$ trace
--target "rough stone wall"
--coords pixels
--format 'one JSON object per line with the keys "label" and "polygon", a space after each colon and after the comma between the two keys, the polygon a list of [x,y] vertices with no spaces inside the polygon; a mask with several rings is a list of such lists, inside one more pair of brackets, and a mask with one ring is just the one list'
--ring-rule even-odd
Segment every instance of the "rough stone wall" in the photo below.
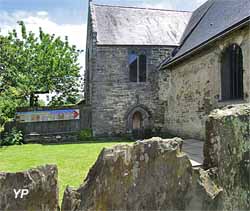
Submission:
{"label": "rough stone wall", "polygon": [[[95,45],[95,59],[94,66],[91,70],[91,89],[90,87],[91,99],[90,101],[92,109],[92,128],[95,135],[118,135],[127,133],[126,126],[127,121],[126,116],[129,110],[136,106],[140,105],[144,106],[148,109],[150,116],[150,123],[153,129],[162,127],[164,119],[163,114],[163,107],[158,98],[158,75],[156,74],[157,66],[164,59],[171,49],[168,47],[150,47],[116,46],[99,46]],[[130,52],[143,53],[147,56],[147,82],[143,83],[129,82],[129,70],[128,57]]]}
{"label": "rough stone wall", "polygon": [[64,195],[62,210],[104,210],[198,210],[216,210],[218,200],[220,196],[221,190],[212,180],[208,172],[201,169],[193,170],[191,163],[187,156],[181,151],[182,140],[177,138],[173,139],[165,140],[158,138],[154,138],[142,142],[138,142],[133,145],[118,145],[112,148],[103,150],[94,166],[91,169],[84,183],[79,189],[75,190],[67,188]]}
{"label": "rough stone wall", "polygon": [[171,133],[179,136],[196,138],[205,140],[205,123],[208,115],[213,109],[237,102],[221,102],[221,84],[220,80],[221,74],[221,55],[224,49],[231,44],[236,43],[242,48],[244,63],[244,92],[245,102],[250,102],[249,95],[250,97],[250,59],[250,38],[249,27],[247,26],[232,33],[226,37],[220,39],[210,45],[190,58],[185,60],[177,65],[172,66],[170,69],[162,71],[160,75],[159,85],[160,89],[159,94],[160,101],[165,105],[165,115],[164,130]]}
{"label": "rough stone wall", "polygon": [[90,10],[92,9],[89,4],[88,20],[87,33],[86,47],[85,60],[85,71],[84,76],[85,84],[84,91],[84,95],[86,102],[86,104],[91,104],[92,91],[92,70],[95,69],[96,59],[96,48],[97,38],[97,34],[94,30],[93,24],[94,26],[94,24],[92,19]]}
{"label": "rough stone wall", "polygon": [[[52,165],[46,165],[46,166],[28,170],[24,172],[10,173],[0,173],[0,210],[8,211],[21,210],[51,211],[55,211],[58,210],[58,185],[57,176],[58,174],[57,167]],[[14,189],[18,191],[26,188],[29,192],[21,198],[21,193],[18,194],[16,199]]]}
{"label": "rough stone wall", "polygon": [[239,105],[229,106],[221,110],[215,110],[209,117],[207,122],[206,139],[204,150],[204,167],[207,168],[217,167],[218,171],[218,182],[223,189],[222,206],[224,210],[250,210],[250,104]]}

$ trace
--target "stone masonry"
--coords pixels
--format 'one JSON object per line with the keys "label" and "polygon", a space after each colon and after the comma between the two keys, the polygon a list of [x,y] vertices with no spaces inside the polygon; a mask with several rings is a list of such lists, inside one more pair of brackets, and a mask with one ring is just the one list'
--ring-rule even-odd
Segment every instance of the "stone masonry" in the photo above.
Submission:
{"label": "stone masonry", "polygon": [[222,206],[224,210],[250,210],[250,104],[243,104],[241,105],[232,105],[220,110],[216,110],[211,113],[206,124],[206,140],[204,148],[204,168],[218,168],[218,182],[223,189],[222,200]]}
{"label": "stone masonry", "polygon": [[[13,173],[8,173],[0,172],[0,210],[8,211],[21,210],[51,211],[57,211],[59,207],[58,200],[58,171],[56,166],[51,165],[44,166],[28,170],[28,171]],[[21,192],[23,189],[28,190],[29,193],[21,195]],[[19,193],[16,197],[14,190],[17,192],[19,191]]]}
{"label": "stone masonry", "polygon": [[73,210],[77,211],[84,210],[152,210],[215,210],[222,190],[210,178],[209,171],[205,171],[201,169],[194,170],[189,159],[181,150],[182,140],[178,138],[166,140],[159,138],[153,138],[151,139],[138,142],[133,145],[119,145],[102,151],[93,167],[91,169],[83,185],[76,190],[67,188],[64,195],[62,210]]}
{"label": "stone masonry", "polygon": [[[113,135],[124,134],[128,132],[127,123],[127,118],[130,112],[137,107],[145,108],[150,116],[150,126],[153,128],[162,127],[164,120],[162,104],[159,103],[157,83],[158,78],[156,73],[157,65],[167,55],[171,48],[167,47],[163,48],[149,47],[121,47],[95,46],[96,55],[95,58],[95,66],[92,72],[92,90],[91,94],[92,118],[92,128],[95,135]],[[147,73],[147,82],[143,83],[130,82],[129,79],[128,54],[133,51],[138,52],[138,53],[142,52],[146,55],[148,60]]]}
{"label": "stone masonry", "polygon": [[[87,104],[90,104],[92,108],[92,117],[91,128],[92,126],[94,136],[106,136],[124,134],[128,133],[127,122],[127,117],[130,111],[132,111],[138,107],[142,107],[146,109],[152,119],[149,120],[152,127],[158,128],[163,126],[164,118],[162,114],[163,112],[163,106],[159,101],[157,92],[158,90],[158,75],[156,74],[157,68],[161,61],[163,61],[173,48],[168,46],[146,46],[142,47],[138,46],[106,46],[98,45],[96,37],[97,33],[93,31],[91,17],[89,19],[86,60],[86,85],[85,87]],[[147,57],[147,82],[143,83],[135,83],[129,81],[129,71],[128,56],[131,51],[138,53],[144,53]]]}
{"label": "stone masonry", "polygon": [[[157,69],[160,64],[178,44],[181,34],[187,23],[191,13],[178,11],[165,11],[150,9],[120,7],[118,6],[95,5],[90,2],[88,22],[86,57],[85,86],[85,95],[86,101],[91,107],[92,117],[91,126],[94,136],[110,136],[123,135],[131,132],[130,119],[135,112],[140,112],[147,128],[158,131],[163,127],[164,121],[164,104],[160,102],[158,92],[158,78]],[[147,60],[147,78],[146,82],[131,82],[129,78],[129,56],[131,53],[142,54],[146,56]],[[142,18],[140,25],[131,29],[133,17],[139,14],[143,14],[148,15],[148,12],[154,14],[153,19],[149,21],[149,18],[140,17]],[[153,33],[148,25],[154,22],[152,29],[157,25],[157,33]],[[164,30],[169,30],[167,35],[159,37],[159,33],[163,33]],[[167,38],[170,37],[170,41],[162,42],[163,38]],[[107,18],[108,23],[101,23],[104,18]],[[126,39],[126,35],[134,36],[134,38]],[[165,18],[164,26],[160,18]],[[127,12],[133,14],[127,18]],[[114,36],[114,40],[106,40]],[[157,37],[157,40],[153,40],[152,37]],[[159,26],[162,30],[159,32]],[[172,25],[176,27],[169,27]]]}
{"label": "stone masonry", "polygon": [[[159,96],[160,102],[165,105],[165,114],[164,131],[176,135],[183,137],[202,139],[203,141],[205,138],[205,123],[210,112],[214,109],[224,107],[225,105],[250,102],[250,80],[249,82],[250,74],[250,31],[248,25],[242,28],[241,28],[218,40],[211,45],[209,45],[201,51],[191,57],[186,59],[183,63],[179,63],[166,70],[161,70],[159,78],[159,88],[160,86]],[[243,53],[244,85],[244,101],[221,101],[221,56],[224,49],[228,46],[234,43],[238,44],[241,48]]]}

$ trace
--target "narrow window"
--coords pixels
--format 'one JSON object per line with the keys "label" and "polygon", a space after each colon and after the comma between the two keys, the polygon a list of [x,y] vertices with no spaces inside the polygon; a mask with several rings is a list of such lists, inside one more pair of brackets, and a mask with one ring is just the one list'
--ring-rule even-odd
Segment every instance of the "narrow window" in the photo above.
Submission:
{"label": "narrow window", "polygon": [[138,58],[136,54],[130,54],[129,57],[129,66],[130,74],[129,72],[130,77],[130,81],[133,82],[137,82],[137,77],[138,73],[137,75]]}
{"label": "narrow window", "polygon": [[226,49],[222,56],[222,62],[221,77],[222,99],[223,100],[236,100],[243,99],[244,94],[243,87],[243,57],[241,48],[236,44],[233,44]]}
{"label": "narrow window", "polygon": [[146,82],[146,71],[147,65],[146,56],[144,55],[140,55],[139,58],[139,82]]}
{"label": "narrow window", "polygon": [[129,55],[129,77],[131,82],[146,82],[147,74],[147,60],[145,55],[142,55],[138,56],[137,54],[133,53]]}

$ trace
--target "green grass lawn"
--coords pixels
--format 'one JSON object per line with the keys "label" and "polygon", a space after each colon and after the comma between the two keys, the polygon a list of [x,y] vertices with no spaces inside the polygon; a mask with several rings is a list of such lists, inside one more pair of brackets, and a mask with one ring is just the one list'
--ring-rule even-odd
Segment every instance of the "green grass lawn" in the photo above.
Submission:
{"label": "green grass lawn", "polygon": [[58,145],[49,145],[31,144],[16,146],[4,147],[0,148],[0,171],[5,172],[13,172],[26,170],[31,168],[46,164],[56,164],[58,168],[59,174],[59,178],[60,200],[62,200],[63,193],[67,185],[74,187],[78,187],[82,183],[84,178],[86,177],[89,170],[96,160],[99,153],[105,147],[111,147],[119,142],[109,142],[101,143],[95,142],[97,143],[70,144]]}

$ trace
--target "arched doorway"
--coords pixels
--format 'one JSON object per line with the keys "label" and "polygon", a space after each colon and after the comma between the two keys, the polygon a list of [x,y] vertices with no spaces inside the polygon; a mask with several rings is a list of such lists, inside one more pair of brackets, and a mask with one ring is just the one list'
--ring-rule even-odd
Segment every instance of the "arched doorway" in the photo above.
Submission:
{"label": "arched doorway", "polygon": [[139,139],[145,138],[148,136],[152,137],[151,136],[151,115],[149,111],[145,106],[141,105],[137,105],[133,107],[126,113],[125,119],[126,117],[126,122],[127,133],[131,134],[134,138]]}
{"label": "arched doorway", "polygon": [[136,112],[135,112],[132,118],[132,129],[134,130],[141,129],[143,125],[143,121],[142,114],[138,111]]}

